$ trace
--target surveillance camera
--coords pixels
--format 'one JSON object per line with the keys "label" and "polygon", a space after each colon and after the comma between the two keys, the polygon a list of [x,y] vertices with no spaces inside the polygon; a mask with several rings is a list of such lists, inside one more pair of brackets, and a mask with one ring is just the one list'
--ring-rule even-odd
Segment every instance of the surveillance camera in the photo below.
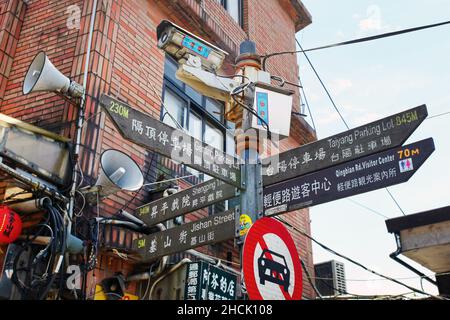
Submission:
{"label": "surveillance camera", "polygon": [[174,58],[181,64],[189,63],[192,66],[204,69],[210,71],[217,71],[222,65],[226,56],[228,53],[198,37],[191,33],[167,20],[164,20],[158,25],[157,29],[158,47]]}

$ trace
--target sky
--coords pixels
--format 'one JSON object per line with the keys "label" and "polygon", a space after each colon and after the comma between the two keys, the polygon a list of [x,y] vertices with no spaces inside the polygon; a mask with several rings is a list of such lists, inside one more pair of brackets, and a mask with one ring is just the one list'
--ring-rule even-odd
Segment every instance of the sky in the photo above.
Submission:
{"label": "sky", "polygon": [[[423,104],[427,105],[429,117],[450,111],[450,25],[364,43],[310,52],[309,57],[348,124],[352,128]],[[310,209],[312,234],[320,242],[376,271],[398,279],[420,290],[421,284],[417,275],[389,258],[389,254],[396,250],[395,237],[387,232],[385,218],[350,201],[356,201],[390,218],[402,216],[401,212],[385,190],[381,189],[361,195],[316,206]],[[321,0],[302,0],[312,16],[313,24],[296,34],[304,49],[402,29],[441,22],[449,20],[450,0],[371,0],[343,0],[339,1]],[[432,137],[437,149],[409,181],[389,188],[407,215],[450,205],[450,167],[447,162],[450,157],[450,136],[447,132],[450,114],[425,120],[405,144]],[[299,54],[300,75],[315,123],[319,139],[345,131],[345,127],[308,64],[303,55]],[[411,291],[406,288],[389,281],[384,280],[314,245],[313,254],[315,263],[334,259],[345,263],[348,292],[354,294],[403,294]],[[437,288],[423,280],[423,289],[432,294],[438,294]],[[428,275],[433,273],[401,255],[401,258]]]}

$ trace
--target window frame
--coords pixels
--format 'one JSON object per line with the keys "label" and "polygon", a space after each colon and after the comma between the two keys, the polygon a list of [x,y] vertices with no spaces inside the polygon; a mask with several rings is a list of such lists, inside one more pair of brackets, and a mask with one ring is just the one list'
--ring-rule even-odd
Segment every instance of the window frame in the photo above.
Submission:
{"label": "window frame", "polygon": [[[227,129],[226,125],[213,116],[208,111],[204,109],[206,101],[206,97],[204,95],[202,98],[202,102],[203,106],[199,105],[194,101],[182,90],[176,85],[164,76],[163,87],[163,101],[164,101],[167,89],[169,90],[179,98],[186,103],[186,116],[184,120],[185,123],[179,125],[186,125],[185,129],[188,130],[190,129],[190,125],[189,116],[191,112],[199,116],[202,120],[202,142],[204,142],[204,135],[207,122],[211,123],[216,128],[220,130],[223,135],[224,139],[222,148],[223,152],[226,152],[226,139]],[[163,107],[161,109],[160,116],[161,122],[163,119],[163,117],[167,110]]]}
{"label": "window frame", "polygon": [[[243,0],[238,0],[238,15],[239,13],[238,21],[235,22],[237,23],[238,23],[241,28],[243,27],[244,23],[243,17],[244,15],[244,11]],[[228,0],[220,0],[220,3],[224,8],[230,15],[231,16],[230,12],[228,10]],[[234,18],[232,19],[235,21]]]}
{"label": "window frame", "polygon": [[[202,124],[202,142],[205,142],[205,138],[206,124],[208,123],[221,132],[223,137],[223,142],[222,149],[225,154],[227,154],[227,144],[228,140],[227,137],[230,129],[228,126],[228,121],[225,119],[224,114],[221,115],[220,120],[216,117],[206,110],[206,105],[207,99],[211,99],[213,101],[217,101],[201,94],[202,98],[202,105],[201,105],[186,93],[186,84],[181,82],[178,84],[171,80],[171,75],[165,72],[164,71],[162,91],[162,99],[165,100],[167,90],[169,90],[179,98],[185,102],[186,106],[185,123],[181,124],[188,132],[190,127],[190,116],[191,112],[202,119]],[[216,207],[220,202],[209,207],[208,211],[210,215],[218,213],[220,209]],[[177,62],[169,56],[166,55],[166,59],[165,63],[169,63],[174,66],[178,66]],[[161,104],[160,116],[160,120],[163,121],[163,117],[166,112],[165,108]],[[205,174],[201,172],[198,177],[200,182],[205,180]],[[225,211],[228,207],[228,201],[223,201],[224,209]],[[225,113],[225,105],[219,101],[223,105],[223,110]],[[185,165],[184,171],[187,171]],[[189,179],[185,180],[190,183]]]}

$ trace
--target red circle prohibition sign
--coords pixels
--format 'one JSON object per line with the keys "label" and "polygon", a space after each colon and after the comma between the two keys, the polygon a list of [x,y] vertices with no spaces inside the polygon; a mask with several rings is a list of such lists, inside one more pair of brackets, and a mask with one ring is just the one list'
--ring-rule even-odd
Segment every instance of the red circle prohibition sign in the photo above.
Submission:
{"label": "red circle prohibition sign", "polygon": [[263,218],[255,222],[255,223],[250,229],[246,237],[243,249],[243,270],[246,287],[250,300],[300,300],[302,295],[302,269],[299,255],[292,237],[282,223],[272,218]]}

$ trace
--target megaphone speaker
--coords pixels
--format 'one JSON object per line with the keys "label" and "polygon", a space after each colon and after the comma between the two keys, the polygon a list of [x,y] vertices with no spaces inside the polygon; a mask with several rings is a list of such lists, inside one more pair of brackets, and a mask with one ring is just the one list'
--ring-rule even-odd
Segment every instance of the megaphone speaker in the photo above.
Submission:
{"label": "megaphone speaker", "polygon": [[134,160],[124,153],[117,150],[110,149],[112,150],[107,150],[102,153],[100,161],[101,167],[99,176],[96,184],[99,188],[99,194],[102,198],[115,193],[121,190],[130,191],[137,191],[143,186],[144,178],[142,173],[139,167]]}
{"label": "megaphone speaker", "polygon": [[50,92],[55,92],[69,95],[73,97],[81,97],[84,93],[84,88],[61,73],[52,63],[44,52],[41,52],[36,55],[29,68],[26,74],[23,86],[23,93],[26,94],[45,91]]}

